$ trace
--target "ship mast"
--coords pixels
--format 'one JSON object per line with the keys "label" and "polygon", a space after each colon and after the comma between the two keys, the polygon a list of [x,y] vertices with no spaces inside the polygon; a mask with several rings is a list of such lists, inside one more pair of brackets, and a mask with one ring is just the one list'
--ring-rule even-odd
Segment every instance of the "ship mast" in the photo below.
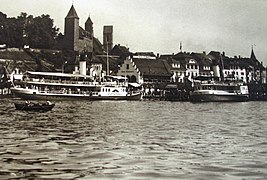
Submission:
{"label": "ship mast", "polygon": [[220,52],[220,59],[222,68],[221,69],[221,81],[224,81],[224,64],[222,55]]}
{"label": "ship mast", "polygon": [[108,39],[106,39],[107,44],[106,42],[107,46],[106,52],[107,58],[107,73],[106,73],[108,77],[109,73],[109,65],[108,52],[109,48],[108,50]]}

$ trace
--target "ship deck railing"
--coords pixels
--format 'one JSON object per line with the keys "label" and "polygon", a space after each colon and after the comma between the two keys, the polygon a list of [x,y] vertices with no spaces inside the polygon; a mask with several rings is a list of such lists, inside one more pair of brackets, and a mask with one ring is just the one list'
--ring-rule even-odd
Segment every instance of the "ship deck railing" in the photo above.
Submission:
{"label": "ship deck railing", "polygon": [[127,82],[110,81],[98,82],[100,81],[75,81],[59,80],[51,80],[45,79],[47,80],[41,79],[37,79],[33,78],[31,79],[29,78],[24,81],[24,82],[29,83],[47,84],[53,83],[58,84],[63,84],[76,85],[89,85],[93,86],[100,85],[108,85],[112,86],[121,85],[119,86],[125,85],[123,86],[127,85]]}

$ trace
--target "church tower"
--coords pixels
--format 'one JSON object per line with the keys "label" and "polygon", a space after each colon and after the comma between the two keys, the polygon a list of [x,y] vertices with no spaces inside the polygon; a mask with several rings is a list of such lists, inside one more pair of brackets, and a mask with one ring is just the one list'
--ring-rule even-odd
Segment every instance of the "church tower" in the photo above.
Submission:
{"label": "church tower", "polygon": [[69,50],[78,51],[79,37],[79,18],[73,5],[72,5],[66,17],[65,18],[65,25],[64,34],[65,40],[64,44],[65,49]]}
{"label": "church tower", "polygon": [[106,51],[110,51],[113,47],[113,26],[104,26],[103,33],[103,46]]}
{"label": "church tower", "polygon": [[90,17],[90,15],[85,23],[85,31],[86,31],[89,33],[89,37],[91,37],[91,40],[94,36],[93,23]]}

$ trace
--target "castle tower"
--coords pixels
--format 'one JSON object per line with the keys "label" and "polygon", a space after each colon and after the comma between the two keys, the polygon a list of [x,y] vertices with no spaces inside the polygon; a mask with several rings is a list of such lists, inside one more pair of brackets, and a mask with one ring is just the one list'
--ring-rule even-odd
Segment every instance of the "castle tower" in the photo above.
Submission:
{"label": "castle tower", "polygon": [[65,49],[69,50],[78,51],[79,35],[79,18],[73,5],[72,5],[66,17],[65,18],[65,27],[64,31],[65,41],[64,43]]}
{"label": "castle tower", "polygon": [[113,47],[113,26],[104,26],[103,33],[103,46],[106,51],[108,50],[109,52]]}
{"label": "castle tower", "polygon": [[90,34],[91,40],[94,36],[93,23],[90,17],[90,15],[85,23],[85,31],[89,32]]}

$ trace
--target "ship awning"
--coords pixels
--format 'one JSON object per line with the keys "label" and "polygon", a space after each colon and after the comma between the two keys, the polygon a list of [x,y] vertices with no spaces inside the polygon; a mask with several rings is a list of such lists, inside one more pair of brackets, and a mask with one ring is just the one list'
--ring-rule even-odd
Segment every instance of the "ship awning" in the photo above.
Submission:
{"label": "ship awning", "polygon": [[66,77],[81,78],[91,78],[90,76],[79,74],[62,73],[58,72],[39,72],[27,71],[26,74],[34,75],[39,76],[51,76],[62,77]]}
{"label": "ship awning", "polygon": [[136,87],[136,88],[142,86],[140,84],[136,83],[127,83],[131,86]]}
{"label": "ship awning", "polygon": [[123,76],[106,76],[104,77],[109,78],[119,80],[125,80],[127,78]]}

